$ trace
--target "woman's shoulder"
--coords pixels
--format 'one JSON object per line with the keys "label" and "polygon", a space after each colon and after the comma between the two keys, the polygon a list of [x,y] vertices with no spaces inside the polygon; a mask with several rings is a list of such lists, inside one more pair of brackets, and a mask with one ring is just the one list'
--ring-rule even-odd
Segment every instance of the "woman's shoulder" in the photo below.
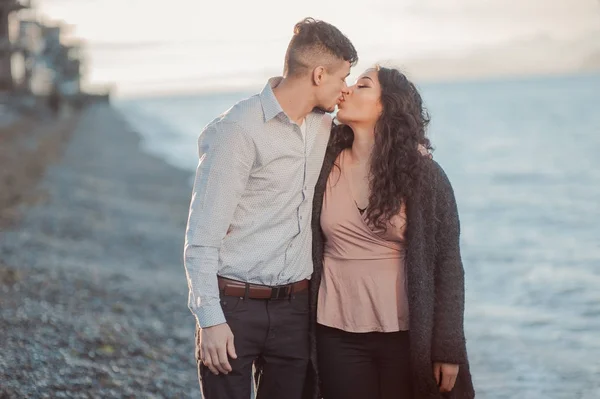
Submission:
{"label": "woman's shoulder", "polygon": [[436,192],[441,193],[453,193],[452,185],[449,178],[447,174],[443,168],[436,160],[432,159],[427,159],[425,163],[427,186]]}

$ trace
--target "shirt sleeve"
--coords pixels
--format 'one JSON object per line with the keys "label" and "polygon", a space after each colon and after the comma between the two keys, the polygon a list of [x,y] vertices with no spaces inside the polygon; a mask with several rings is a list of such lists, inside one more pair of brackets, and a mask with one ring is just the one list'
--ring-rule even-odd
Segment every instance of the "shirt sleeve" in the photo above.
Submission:
{"label": "shirt sleeve", "polygon": [[219,251],[222,240],[225,236],[246,186],[255,157],[255,148],[252,138],[237,123],[219,121],[206,126],[199,139],[199,161],[195,178],[185,238],[184,261],[189,291],[188,306],[196,318],[200,327],[205,328],[226,322],[220,304],[217,276],[219,261]]}

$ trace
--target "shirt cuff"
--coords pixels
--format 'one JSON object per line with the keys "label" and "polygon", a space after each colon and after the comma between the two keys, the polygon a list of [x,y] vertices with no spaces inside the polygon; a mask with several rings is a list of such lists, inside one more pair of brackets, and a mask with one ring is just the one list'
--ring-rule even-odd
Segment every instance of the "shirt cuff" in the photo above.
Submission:
{"label": "shirt cuff", "polygon": [[216,303],[218,304],[204,306],[191,310],[197,321],[200,328],[206,328],[211,327],[217,325],[226,323],[226,320],[220,304],[221,303]]}

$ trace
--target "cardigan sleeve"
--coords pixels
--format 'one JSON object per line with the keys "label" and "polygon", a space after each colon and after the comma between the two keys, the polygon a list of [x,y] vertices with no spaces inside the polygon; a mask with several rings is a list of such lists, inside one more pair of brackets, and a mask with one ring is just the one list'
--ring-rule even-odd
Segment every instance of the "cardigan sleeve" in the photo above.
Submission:
{"label": "cardigan sleeve", "polygon": [[436,244],[435,267],[435,294],[434,317],[432,348],[432,361],[454,364],[463,364],[467,362],[466,345],[464,331],[464,271],[461,257],[459,240],[460,234],[460,226],[457,207],[453,190],[449,180],[442,168],[434,162],[434,171],[436,184],[434,186],[436,200],[435,211],[435,216],[437,224],[435,240]]}

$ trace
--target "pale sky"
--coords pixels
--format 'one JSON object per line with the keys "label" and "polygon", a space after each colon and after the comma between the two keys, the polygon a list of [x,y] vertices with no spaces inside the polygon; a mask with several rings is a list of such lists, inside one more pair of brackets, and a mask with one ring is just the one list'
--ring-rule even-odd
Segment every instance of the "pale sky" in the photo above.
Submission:
{"label": "pale sky", "polygon": [[253,0],[168,0],[36,0],[40,13],[52,19],[62,20],[74,26],[70,35],[82,38],[87,42],[88,69],[87,84],[115,83],[118,89],[117,94],[126,96],[156,92],[185,91],[207,88],[253,85],[281,71],[285,52],[294,24],[306,16],[311,16],[334,24],[351,39],[358,51],[361,62],[356,71],[380,60],[398,59],[444,53],[449,54],[543,35],[554,40],[571,40],[600,28],[600,0],[375,0],[360,2],[348,0],[305,0],[297,1]]}

